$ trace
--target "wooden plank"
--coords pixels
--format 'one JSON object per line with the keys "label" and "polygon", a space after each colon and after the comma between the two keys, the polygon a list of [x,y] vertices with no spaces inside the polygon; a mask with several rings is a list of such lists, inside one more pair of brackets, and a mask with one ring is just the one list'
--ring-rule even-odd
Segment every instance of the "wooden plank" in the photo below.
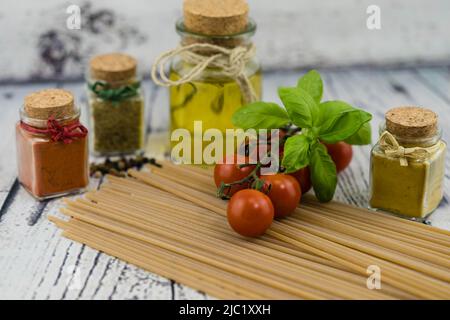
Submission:
{"label": "wooden plank", "polygon": [[[0,240],[2,244],[2,250],[0,256],[0,269],[2,273],[0,280],[0,299],[143,299],[171,299],[174,294],[171,288],[171,281],[162,277],[150,273],[85,246],[61,237],[58,229],[46,219],[46,215],[59,215],[58,211],[62,204],[61,200],[54,200],[44,204],[37,202],[21,188],[18,192],[17,196],[10,208],[10,213],[5,216],[1,227]],[[198,297],[199,295],[188,288],[188,297]],[[180,295],[184,295],[184,289],[177,287],[177,291]],[[99,181],[92,180],[91,187],[96,187]],[[33,221],[35,216],[40,217]]]}
{"label": "wooden plank", "polygon": [[417,76],[417,80],[421,82],[433,92],[444,100],[450,105],[450,68],[419,68],[413,70]]}
{"label": "wooden plank", "polygon": [[[38,203],[21,188],[16,187],[15,195],[8,202],[7,210],[0,222],[0,242],[2,246],[0,253],[0,269],[2,273],[0,280],[0,299],[10,298],[39,299],[210,299],[207,295],[133,266],[77,243],[62,238],[56,228],[46,220],[46,215],[58,214],[58,208],[62,205],[61,200]],[[419,76],[422,70],[388,71],[358,69],[349,71],[329,70],[321,71],[325,80],[326,95],[325,99],[341,99],[363,108],[374,114],[373,128],[375,139],[378,124],[382,121],[384,111],[389,107],[402,104],[421,104],[437,106],[440,113],[448,109],[449,105],[435,90],[441,90],[441,81],[446,78],[440,69],[426,71],[426,79],[432,83],[427,86]],[[354,158],[350,167],[340,175],[336,199],[361,206],[367,205],[367,197],[370,147],[354,147]],[[277,86],[294,86],[303,72],[272,72],[264,75],[265,100],[279,102],[277,95]],[[167,107],[167,94],[165,89],[157,89],[145,81],[145,86],[150,94],[148,98],[152,105],[150,124],[152,131],[165,130],[158,127],[167,120],[162,109]],[[449,228],[448,203],[444,203],[431,219],[433,224],[440,227]],[[0,88],[0,98],[9,90],[19,97],[44,85],[34,85],[21,87]],[[64,88],[70,90],[77,96],[79,103],[83,105],[84,85],[76,82],[64,84]],[[15,159],[14,152],[5,157],[1,157],[4,173],[10,174],[14,183],[15,171],[11,167]],[[10,132],[11,126],[2,116],[0,120],[0,135],[14,139]],[[2,102],[9,107],[4,109],[10,120],[16,114],[14,109],[19,100],[15,102]],[[91,180],[91,188],[97,188],[99,181]],[[8,144],[2,138],[0,145],[9,148]],[[444,112],[443,119],[448,122],[448,115]],[[449,192],[447,183],[446,192],[447,197]]]}
{"label": "wooden plank", "polygon": [[[2,277],[0,277],[0,296],[3,298],[25,298],[28,287],[31,283],[33,275],[38,275],[37,268],[40,264],[48,263],[44,253],[50,248],[47,244],[60,239],[55,236],[56,230],[52,228],[43,229],[42,219],[33,219],[33,223],[30,224],[30,216],[34,216],[43,208],[22,188],[20,188],[15,199],[11,205],[8,214],[4,215],[1,227],[0,240],[2,244],[2,251],[0,254],[0,265],[2,272]],[[39,217],[43,214],[37,214]]]}

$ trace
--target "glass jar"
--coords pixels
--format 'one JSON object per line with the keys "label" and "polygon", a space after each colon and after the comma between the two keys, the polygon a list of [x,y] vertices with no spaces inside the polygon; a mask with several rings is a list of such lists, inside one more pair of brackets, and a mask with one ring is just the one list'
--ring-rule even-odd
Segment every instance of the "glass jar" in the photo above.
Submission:
{"label": "glass jar", "polygon": [[446,143],[441,140],[441,130],[435,126],[433,130],[429,130],[429,134],[412,136],[407,134],[412,129],[398,130],[399,126],[390,128],[383,123],[380,129],[380,140],[373,148],[371,154],[370,189],[370,207],[390,212],[420,221],[424,219],[437,208],[443,196],[443,181],[445,170]]}
{"label": "glass jar", "polygon": [[[42,110],[45,100],[41,100],[41,105],[39,113],[32,113],[32,106],[22,107],[20,111],[20,120],[16,125],[16,140],[18,171],[18,180],[23,187],[38,200],[43,200],[84,191],[88,184],[88,146],[87,129],[79,123],[80,111],[77,107],[66,108],[64,112],[52,112],[53,106]],[[47,96],[51,91],[55,98],[61,90],[52,89],[38,92],[38,99],[45,92]],[[38,102],[35,98],[34,103]]]}
{"label": "glass jar", "polygon": [[260,64],[256,57],[256,48],[251,39],[256,30],[256,23],[248,17],[250,9],[246,0],[225,1],[221,0],[200,1],[194,0],[184,0],[183,5],[183,17],[176,22],[176,31],[181,36],[180,46],[161,54],[154,63],[152,69],[152,78],[156,85],[170,88],[170,109],[172,158],[185,163],[206,164],[210,162],[202,158],[203,153],[214,162],[226,153],[225,140],[231,148],[231,137],[226,137],[227,129],[235,129],[232,122],[232,116],[241,106],[261,100],[262,77]]}
{"label": "glass jar", "polygon": [[137,76],[135,59],[129,56],[121,54],[107,54],[98,56],[91,60],[91,66],[90,71],[86,78],[88,102],[90,116],[91,150],[95,156],[108,156],[132,154],[140,152],[145,148],[146,119],[146,113],[144,92],[141,83],[141,78]]}
{"label": "glass jar", "polygon": [[[175,86],[171,86],[170,91],[171,130],[182,128],[194,133],[194,121],[202,121],[203,130],[214,128],[223,131],[234,128],[231,119],[234,112],[244,104],[252,101],[245,101],[241,88],[235,79],[223,75],[222,69],[207,67],[195,80]],[[176,29],[181,38],[181,45],[185,46],[195,43],[204,43],[216,45],[230,49],[240,46],[248,48],[252,46],[252,37],[257,29],[254,21],[250,20],[245,30],[237,34],[222,36],[205,35],[188,31],[181,18],[176,25]],[[257,58],[254,56],[245,62],[244,73],[253,88],[257,100],[261,100],[262,86],[261,66]],[[185,61],[182,56],[178,56],[173,59],[171,67],[170,80],[177,81],[191,71],[194,65]]]}

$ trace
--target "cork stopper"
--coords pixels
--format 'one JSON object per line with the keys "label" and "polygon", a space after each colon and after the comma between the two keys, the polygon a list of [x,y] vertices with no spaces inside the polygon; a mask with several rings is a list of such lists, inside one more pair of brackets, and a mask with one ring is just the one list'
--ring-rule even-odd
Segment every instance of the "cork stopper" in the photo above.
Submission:
{"label": "cork stopper", "polygon": [[101,80],[108,82],[114,82],[126,80],[136,76],[137,65],[137,61],[132,57],[128,55],[119,53],[110,53],[96,56],[90,60],[90,74],[91,78]]}
{"label": "cork stopper", "polygon": [[33,93],[32,93],[25,97],[24,105],[24,109],[27,116],[34,119],[45,120],[52,116],[56,119],[63,119],[71,117],[75,114],[74,101],[74,97],[71,92],[60,89],[47,89]]}
{"label": "cork stopper", "polygon": [[248,22],[248,16],[249,8],[246,0],[184,0],[184,22],[185,26],[189,31],[205,35],[216,36],[223,36],[236,34],[242,32],[246,29]]}
{"label": "cork stopper", "polygon": [[438,128],[438,115],[431,110],[419,107],[398,107],[389,110],[385,115],[386,121],[386,129],[393,134],[399,137],[406,138],[428,138],[436,135]]}

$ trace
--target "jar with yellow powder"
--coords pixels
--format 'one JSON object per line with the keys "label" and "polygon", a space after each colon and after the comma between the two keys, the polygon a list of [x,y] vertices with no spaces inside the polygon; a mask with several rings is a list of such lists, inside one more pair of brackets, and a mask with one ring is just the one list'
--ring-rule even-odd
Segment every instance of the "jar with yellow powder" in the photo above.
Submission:
{"label": "jar with yellow powder", "polygon": [[445,166],[446,143],[441,140],[441,130],[438,124],[438,116],[432,110],[416,107],[398,107],[388,111],[385,116],[386,121],[380,128],[380,139],[372,150],[371,157],[370,198],[370,207],[398,214],[418,220],[422,220],[435,210],[443,197],[443,182]]}

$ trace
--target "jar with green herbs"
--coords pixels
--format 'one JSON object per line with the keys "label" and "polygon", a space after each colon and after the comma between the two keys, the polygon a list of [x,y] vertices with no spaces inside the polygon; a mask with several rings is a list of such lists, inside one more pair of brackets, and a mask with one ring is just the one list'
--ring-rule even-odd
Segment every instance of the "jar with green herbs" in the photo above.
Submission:
{"label": "jar with green herbs", "polygon": [[438,125],[438,117],[432,110],[416,107],[398,107],[388,111],[385,116],[386,121],[380,128],[380,139],[371,152],[370,204],[371,208],[387,211],[420,221],[424,219],[437,208],[443,196],[443,180],[445,172],[445,165],[446,143],[441,140],[441,130]]}
{"label": "jar with green herbs", "polygon": [[[191,0],[184,0],[184,17],[176,23],[176,29],[181,38],[181,42],[179,47],[162,55],[153,66],[152,77],[156,84],[170,88],[171,130],[187,129],[193,137],[194,121],[202,121],[202,130],[217,129],[223,131],[234,128],[231,119],[233,113],[243,105],[260,100],[262,78],[260,64],[255,54],[255,47],[252,41],[252,37],[256,30],[256,23],[248,17],[249,6],[245,0],[232,0],[228,1],[214,0],[209,1]],[[166,67],[170,66],[170,74],[165,74]]]}
{"label": "jar with green herbs", "polygon": [[142,151],[145,145],[145,109],[144,96],[140,79],[137,75],[137,60],[128,55],[119,53],[112,53],[95,56],[90,62],[89,73],[87,77],[88,103],[90,111],[91,139],[91,149],[94,155],[101,156],[107,156],[131,154]]}

